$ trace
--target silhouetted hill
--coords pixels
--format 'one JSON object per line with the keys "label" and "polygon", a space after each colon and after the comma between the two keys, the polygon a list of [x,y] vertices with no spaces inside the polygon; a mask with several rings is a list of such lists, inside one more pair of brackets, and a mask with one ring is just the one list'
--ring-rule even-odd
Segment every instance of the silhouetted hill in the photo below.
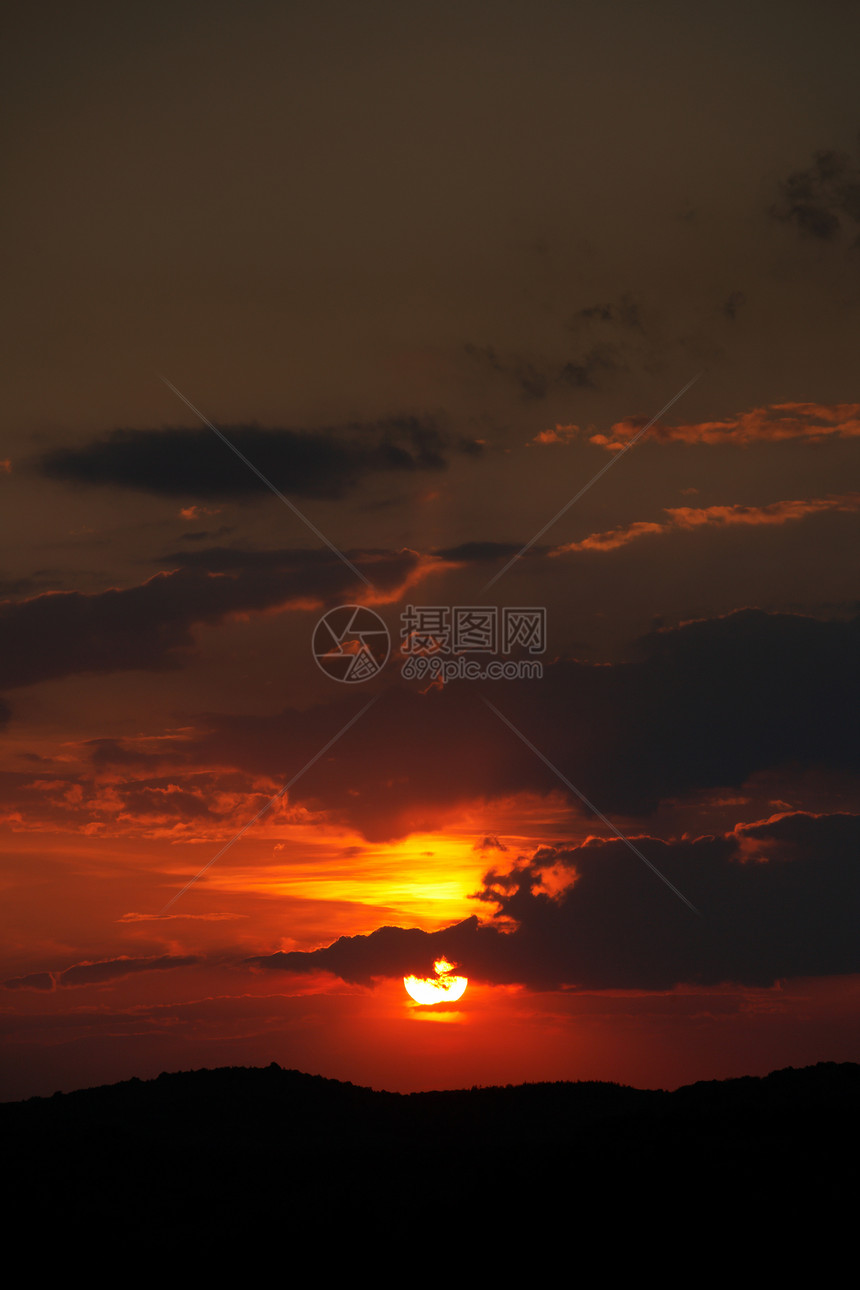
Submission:
{"label": "silhouetted hill", "polygon": [[16,1183],[6,1217],[49,1203],[70,1227],[94,1221],[112,1234],[169,1244],[271,1222],[296,1237],[321,1238],[334,1223],[337,1233],[417,1230],[446,1216],[479,1225],[539,1220],[541,1225],[575,1222],[610,1231],[623,1213],[625,1223],[696,1221],[728,1207],[761,1220],[779,1211],[781,1223],[825,1206],[833,1222],[849,1203],[844,1170],[854,1176],[860,1099],[860,1065],[825,1063],[775,1072],[766,1077],[697,1083],[671,1092],[642,1090],[608,1083],[551,1083],[400,1095],[272,1067],[191,1071],[0,1106],[0,1119],[6,1175]]}

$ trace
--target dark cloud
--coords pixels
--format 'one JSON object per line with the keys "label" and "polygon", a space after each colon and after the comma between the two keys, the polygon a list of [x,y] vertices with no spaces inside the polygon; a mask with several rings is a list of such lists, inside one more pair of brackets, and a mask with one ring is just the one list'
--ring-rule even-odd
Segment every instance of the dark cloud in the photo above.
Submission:
{"label": "dark cloud", "polygon": [[508,852],[508,847],[495,835],[487,835],[475,843],[473,849],[477,851],[496,850],[503,852]]}
{"label": "dark cloud", "polygon": [[4,988],[13,989],[52,990],[57,988],[72,987],[100,984],[145,972],[167,970],[192,966],[202,961],[196,955],[165,955],[153,958],[122,958],[77,964],[61,971],[36,973],[4,981]]}
{"label": "dark cloud", "polygon": [[578,310],[569,321],[568,329],[576,334],[583,333],[590,335],[591,343],[583,353],[564,364],[559,375],[559,381],[581,389],[596,389],[602,387],[611,375],[627,371],[645,336],[641,306],[630,293],[625,293],[616,300],[592,305]]}
{"label": "dark cloud", "polygon": [[629,293],[625,293],[617,300],[585,307],[575,312],[569,324],[570,329],[576,331],[584,327],[591,328],[600,324],[610,325],[624,330],[643,331],[641,308],[635,298]]}
{"label": "dark cloud", "polygon": [[[551,773],[481,701],[482,692],[601,810],[623,816],[645,816],[663,802],[705,789],[741,787],[755,772],[777,767],[852,769],[860,759],[853,714],[858,709],[860,620],[830,621],[746,610],[717,619],[691,623],[644,637],[629,660],[608,666],[567,660],[545,665],[543,680],[451,684],[425,695],[407,686],[392,686],[348,737],[330,751],[323,771],[313,772],[298,785],[295,796],[332,812],[377,839],[436,824],[439,810],[481,798],[488,800],[523,791],[547,793],[561,787]],[[352,716],[358,704],[351,699],[307,709],[261,715],[213,714],[201,720],[206,731],[182,747],[197,765],[231,766],[287,780]]]}
{"label": "dark cloud", "polygon": [[[211,823],[223,823],[226,815],[229,821],[230,815],[217,802],[211,777],[201,775],[182,785],[176,784],[172,778],[164,777],[149,781],[130,781],[114,791],[124,819],[145,825],[149,822],[157,823],[168,819],[178,829],[179,825],[192,823],[199,828]],[[263,798],[260,806],[268,799]],[[108,764],[104,759],[102,765]]]}
{"label": "dark cloud", "polygon": [[155,766],[161,763],[161,758],[156,754],[143,752],[123,746],[119,740],[107,738],[100,738],[84,742],[83,746],[88,749],[93,766],[97,769],[108,767],[125,767],[131,769],[141,769]]}
{"label": "dark cloud", "polygon": [[41,972],[10,979],[3,983],[4,988],[43,991],[52,991],[55,987],[55,980],[51,973]]}
{"label": "dark cloud", "polygon": [[[525,792],[545,795],[565,791],[552,773],[481,700],[484,694],[599,809],[615,819],[645,818],[662,804],[713,789],[740,789],[754,774],[770,770],[851,772],[860,759],[853,716],[860,696],[856,659],[860,654],[860,620],[826,621],[747,610],[718,619],[695,622],[645,636],[629,659],[605,665],[564,659],[545,664],[543,680],[451,683],[424,693],[395,679],[365,716],[290,792],[290,801],[323,812],[378,841],[438,826],[439,812]],[[98,771],[117,770],[123,782],[113,786],[132,828],[170,819],[227,827],[208,807],[222,777],[232,792],[251,793],[254,776],[285,784],[353,717],[366,696],[349,695],[327,703],[255,715],[217,712],[200,715],[183,739],[148,740],[143,751],[118,739],[95,740],[90,747]],[[7,792],[21,810],[94,813],[92,804],[76,805],[48,779],[44,787],[12,777]],[[113,800],[106,827],[116,815]]]}
{"label": "dark cloud", "polygon": [[180,540],[187,542],[212,541],[225,536],[234,531],[233,526],[227,525],[222,525],[218,529],[210,531],[204,530],[191,531],[180,534]]}
{"label": "dark cloud", "polygon": [[628,370],[618,347],[607,343],[595,345],[577,359],[569,361],[563,366],[559,375],[560,380],[577,388],[597,389],[607,375]]}
{"label": "dark cloud", "polygon": [[848,154],[831,150],[823,150],[816,153],[810,166],[805,170],[794,172],[780,184],[779,198],[770,211],[772,218],[791,223],[804,235],[822,241],[835,241],[844,225],[860,227],[860,168]]}
{"label": "dark cloud", "polygon": [[[197,624],[219,622],[229,613],[260,611],[309,597],[326,602],[344,596],[357,585],[354,576],[333,553],[315,550],[236,551],[225,547],[178,553],[169,559],[185,567],[158,574],[138,586],[95,593],[63,592],[0,605],[4,687],[13,687],[73,674],[173,667],[193,645],[192,627]],[[416,565],[418,557],[412,552],[351,552],[355,564],[366,564],[377,586],[396,586]]]}
{"label": "dark cloud", "polygon": [[552,388],[567,385],[577,388],[598,389],[609,375],[626,371],[628,366],[619,347],[609,342],[600,342],[592,345],[578,355],[563,363],[544,362],[541,366],[522,356],[513,354],[501,355],[492,347],[467,345],[466,352],[470,358],[492,371],[513,381],[524,400],[540,400],[545,398]]}
{"label": "dark cloud", "polygon": [[122,836],[163,837],[166,828],[175,837],[229,836],[271,800],[271,791],[261,791],[259,781],[240,771],[215,769],[202,772],[187,767],[179,749],[174,759],[182,765],[182,772],[155,773],[170,758],[131,750],[114,740],[97,740],[82,746],[90,755],[94,772],[87,774],[73,773],[65,766],[51,767],[40,774],[0,771],[0,806],[5,817],[13,819],[13,828],[23,820],[40,831],[81,830],[91,837]]}
{"label": "dark cloud", "polygon": [[145,972],[168,970],[196,965],[202,960],[196,955],[164,955],[156,958],[121,958],[92,963],[77,964],[57,974],[56,979],[58,986],[79,986],[102,983]]}
{"label": "dark cloud", "polygon": [[[211,546],[201,549],[169,552],[157,558],[161,564],[180,565],[187,569],[203,569],[208,572],[233,575],[276,571],[282,576],[292,573],[308,581],[303,590],[309,593],[315,589],[324,595],[330,583],[349,583],[350,573],[336,555],[324,548],[249,548],[222,546]],[[368,572],[373,574],[375,583],[382,589],[394,588],[414,566],[418,558],[417,553],[410,550],[395,551],[376,548],[366,548],[351,553],[356,563],[366,565]]]}
{"label": "dark cloud", "polygon": [[733,291],[724,302],[722,309],[723,314],[732,322],[736,319],[741,308],[746,302],[746,295],[741,291]]}
{"label": "dark cloud", "polygon": [[615,300],[591,305],[578,309],[565,325],[565,349],[570,343],[570,332],[576,339],[577,352],[566,361],[536,360],[514,353],[501,354],[491,346],[466,345],[466,354],[485,368],[513,381],[524,398],[530,400],[544,399],[552,389],[566,386],[594,390],[605,387],[610,377],[628,371],[635,359],[641,356],[645,335],[641,306],[629,292]]}
{"label": "dark cloud", "polygon": [[465,346],[465,352],[470,358],[488,369],[513,381],[523,398],[529,400],[538,400],[546,397],[552,378],[529,360],[521,356],[513,355],[501,356],[494,347],[469,344]]}
{"label": "dark cloud", "polygon": [[[518,983],[538,989],[560,988],[661,990],[684,984],[768,986],[783,978],[848,974],[860,971],[860,941],[855,934],[860,907],[860,816],[794,814],[739,827],[727,834],[688,841],[636,840],[652,861],[693,899],[702,913],[697,918],[618,841],[591,841],[570,849],[544,848],[506,873],[489,872],[480,897],[496,907],[496,922],[482,925],[475,917],[436,933],[385,926],[367,936],[343,937],[324,950],[271,954],[251,961],[256,967],[300,973],[327,970],[346,981],[368,983],[375,978],[430,973],[433,959],[443,954],[473,979],[498,983]],[[573,882],[554,896],[543,885],[543,876],[551,868],[564,871]]]}
{"label": "dark cloud", "polygon": [[[371,473],[444,470],[452,452],[479,453],[477,442],[449,435],[431,423],[411,416],[377,423],[309,431],[241,425],[223,427],[223,433],[271,483],[288,495],[334,499],[343,497]],[[254,497],[266,491],[265,485],[207,428],[176,428],[154,430],[118,429],[80,448],[59,448],[45,454],[37,462],[38,471],[50,478],[78,483],[126,487],[169,496],[213,499]]]}
{"label": "dark cloud", "polygon": [[0,578],[0,600],[29,594],[38,589],[41,584],[35,577],[22,577],[13,579]]}
{"label": "dark cloud", "polygon": [[523,544],[488,541],[471,541],[454,546],[436,550],[434,554],[440,558],[449,561],[470,563],[480,563],[508,558],[521,550]]}

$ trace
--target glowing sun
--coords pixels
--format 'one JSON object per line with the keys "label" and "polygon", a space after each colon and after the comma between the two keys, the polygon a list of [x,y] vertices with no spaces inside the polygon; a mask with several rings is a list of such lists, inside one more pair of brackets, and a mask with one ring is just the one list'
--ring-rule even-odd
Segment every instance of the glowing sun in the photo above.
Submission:
{"label": "glowing sun", "polygon": [[415,1002],[424,1005],[430,1005],[442,1002],[454,1002],[462,997],[468,984],[468,977],[452,975],[455,966],[443,957],[434,962],[435,977],[420,978],[413,975],[404,977],[404,985],[408,993]]}

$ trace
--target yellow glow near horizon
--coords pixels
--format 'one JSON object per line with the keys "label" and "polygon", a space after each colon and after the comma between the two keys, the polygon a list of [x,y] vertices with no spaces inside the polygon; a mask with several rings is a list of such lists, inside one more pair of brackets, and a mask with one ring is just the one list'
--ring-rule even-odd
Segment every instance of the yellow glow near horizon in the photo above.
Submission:
{"label": "yellow glow near horizon", "polygon": [[[485,911],[473,899],[488,868],[511,857],[479,846],[481,838],[498,834],[511,854],[524,853],[557,836],[568,807],[525,794],[495,802],[490,820],[484,802],[464,806],[443,821],[437,831],[421,829],[390,841],[369,841],[354,829],[345,829],[296,808],[295,815],[260,829],[264,836],[245,839],[242,845],[207,872],[207,889],[221,893],[279,897],[286,901],[305,902],[302,933],[295,947],[307,948],[323,942],[329,925],[340,935],[366,934],[379,924],[402,924],[433,931]],[[199,869],[199,847],[178,843],[171,856],[179,886]],[[214,847],[223,840],[218,830],[207,841]]]}
{"label": "yellow glow near horizon", "polygon": [[[461,920],[475,912],[475,902],[469,897],[479,888],[487,859],[474,849],[474,834],[417,833],[393,842],[369,843],[358,835],[296,829],[258,866],[245,865],[232,871],[226,866],[213,876],[211,885],[245,891],[271,892],[298,899],[370,907],[394,919],[408,919],[409,923],[431,929]],[[356,930],[367,930],[357,924]]]}
{"label": "yellow glow near horizon", "polygon": [[411,975],[403,978],[406,991],[416,1003],[423,1005],[431,1005],[443,1002],[453,1002],[459,1000],[464,993],[468,984],[468,978],[452,975],[455,966],[443,957],[434,962],[435,978],[421,978]]}

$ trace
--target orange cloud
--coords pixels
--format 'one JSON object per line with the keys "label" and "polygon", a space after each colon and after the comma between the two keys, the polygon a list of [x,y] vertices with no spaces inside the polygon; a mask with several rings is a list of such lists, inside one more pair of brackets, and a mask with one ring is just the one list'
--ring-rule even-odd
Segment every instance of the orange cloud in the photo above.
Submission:
{"label": "orange cloud", "polygon": [[681,507],[667,510],[673,525],[684,528],[692,528],[704,525],[777,525],[804,518],[810,515],[826,511],[854,512],[860,507],[860,494],[855,493],[832,497],[781,501],[762,507],[755,507],[739,505],[715,506],[704,508]]}
{"label": "orange cloud", "polygon": [[213,516],[221,513],[221,508],[211,508],[200,505],[190,505],[181,509],[179,513],[182,518],[188,521],[197,520],[205,516]]}
{"label": "orange cloud", "polygon": [[[732,418],[673,426],[656,422],[648,434],[661,440],[690,443],[746,445],[753,442],[798,439],[808,442],[819,442],[827,438],[847,438],[860,436],[860,403],[821,404],[810,402],[787,402],[756,408]],[[590,442],[614,452],[622,449],[647,421],[643,416],[627,418],[614,424],[608,434],[590,435]]]}
{"label": "orange cloud", "polygon": [[569,442],[580,433],[580,427],[573,424],[565,425],[557,424],[554,428],[539,432],[530,442],[536,445],[545,445]]}
{"label": "orange cloud", "polygon": [[780,525],[826,511],[853,512],[860,509],[860,492],[822,498],[786,500],[759,507],[739,505],[717,505],[701,508],[688,507],[666,508],[665,512],[669,518],[664,522],[637,522],[625,527],[593,534],[580,541],[556,548],[551,554],[558,555],[581,551],[608,551],[624,546],[642,537],[677,530],[690,530],[707,526],[723,527],[738,526]]}
{"label": "orange cloud", "polygon": [[669,526],[665,524],[648,522],[636,522],[626,527],[593,534],[578,542],[563,545],[555,549],[551,554],[559,555],[577,551],[608,551],[626,545],[640,537],[665,531]]}
{"label": "orange cloud", "polygon": [[[386,605],[400,602],[406,594],[428,577],[445,573],[461,567],[458,562],[420,553],[404,547],[400,554],[414,557],[415,563],[397,584],[393,586],[365,588],[355,592],[355,603],[366,605]],[[372,571],[374,555],[362,556],[362,562]]]}

